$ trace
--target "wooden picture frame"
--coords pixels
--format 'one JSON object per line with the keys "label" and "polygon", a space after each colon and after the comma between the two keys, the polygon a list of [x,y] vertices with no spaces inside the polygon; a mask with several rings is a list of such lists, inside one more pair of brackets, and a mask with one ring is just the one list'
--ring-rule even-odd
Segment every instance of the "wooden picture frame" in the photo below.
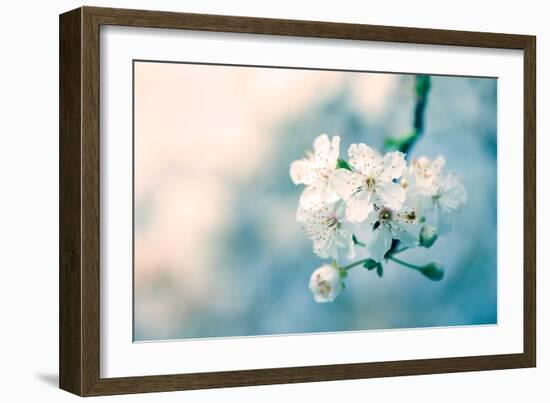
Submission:
{"label": "wooden picture frame", "polygon": [[[534,36],[366,25],[240,17],[87,7],[82,7],[60,15],[60,345],[60,388],[78,395],[85,396],[274,384],[336,380],[531,367],[536,363],[536,312],[535,308],[536,234],[536,155],[535,147],[536,75],[536,48]],[[523,50],[524,54],[524,258],[523,353],[496,355],[282,368],[115,378],[100,378],[100,285],[99,266],[100,230],[99,113],[100,109],[99,80],[100,29],[101,25],[112,25],[210,31],[225,33],[243,33],[441,45]]]}

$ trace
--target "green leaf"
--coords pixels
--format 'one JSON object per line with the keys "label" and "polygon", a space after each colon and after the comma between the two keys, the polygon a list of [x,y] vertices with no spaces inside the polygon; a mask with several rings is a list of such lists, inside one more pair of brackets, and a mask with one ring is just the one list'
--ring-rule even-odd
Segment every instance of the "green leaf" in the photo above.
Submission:
{"label": "green leaf", "polygon": [[363,265],[366,269],[371,270],[376,268],[378,264],[375,260],[371,259],[367,259]]}
{"label": "green leaf", "polygon": [[383,267],[381,263],[378,263],[376,267],[376,271],[378,276],[381,278],[383,277]]}
{"label": "green leaf", "polygon": [[350,171],[352,170],[350,166],[346,161],[342,159],[338,159],[337,161],[336,168],[341,168],[346,169]]}
{"label": "green leaf", "polygon": [[404,152],[408,149],[409,145],[414,142],[419,134],[416,130],[414,130],[407,134],[397,137],[386,137],[384,140],[384,146],[388,149],[392,149]]}
{"label": "green leaf", "polygon": [[399,138],[391,137],[386,137],[384,140],[384,147],[386,148],[393,149],[397,149],[399,146]]}

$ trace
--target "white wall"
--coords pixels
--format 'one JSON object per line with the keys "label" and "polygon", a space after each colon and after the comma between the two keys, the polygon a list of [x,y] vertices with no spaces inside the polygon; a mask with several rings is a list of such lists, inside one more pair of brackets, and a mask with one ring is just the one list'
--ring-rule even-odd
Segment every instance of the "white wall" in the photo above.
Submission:
{"label": "white wall", "polygon": [[[2,402],[26,401],[57,402],[76,401],[76,397],[57,389],[58,261],[58,14],[81,5],[79,1],[20,1],[2,3],[0,79],[0,182],[2,189],[0,200],[0,269],[3,274],[0,284],[0,373]],[[549,77],[544,73],[550,71],[550,29],[544,2],[527,0],[514,2],[467,0],[453,2],[433,1],[354,1],[340,0],[336,2],[276,1],[179,1],[92,1],[90,5],[301,19],[533,34],[538,35],[538,153],[539,157],[538,266],[538,368],[534,369],[440,375],[199,391],[102,398],[102,401],[182,401],[205,402],[209,401],[268,402],[303,399],[320,401],[421,401],[425,402],[506,401],[526,400],[532,402],[548,401],[550,393],[547,385],[550,365],[549,339],[550,317],[548,313],[550,286],[549,276],[544,269],[549,263],[549,255],[545,252],[544,224],[549,224],[549,214],[541,207],[550,202],[548,189],[543,186],[542,173],[550,169],[550,161],[542,159],[544,150],[549,151],[550,140],[542,135],[550,131],[550,118],[543,112],[550,108]]]}

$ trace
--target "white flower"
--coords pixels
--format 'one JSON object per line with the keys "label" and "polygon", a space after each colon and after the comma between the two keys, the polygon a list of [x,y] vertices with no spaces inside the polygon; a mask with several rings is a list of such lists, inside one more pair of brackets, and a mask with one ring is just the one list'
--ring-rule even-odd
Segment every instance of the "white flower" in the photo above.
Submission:
{"label": "white flower", "polygon": [[378,152],[364,144],[353,144],[348,148],[349,164],[354,170],[338,169],[333,172],[330,179],[330,185],[337,195],[346,201],[346,219],[351,222],[359,223],[365,220],[370,213],[374,210],[375,206],[384,206],[394,210],[400,209],[405,199],[405,189],[393,181],[401,177],[406,165],[403,153],[397,151],[386,154],[382,157]]}
{"label": "white flower", "polygon": [[331,265],[325,264],[314,271],[311,276],[309,282],[309,287],[316,302],[319,303],[331,302],[336,298],[343,288],[342,281],[339,270]]}
{"label": "white flower", "polygon": [[446,161],[442,156],[438,156],[435,160],[431,161],[428,157],[423,156],[413,160],[410,165],[405,171],[400,183],[403,188],[407,191],[407,200],[409,204],[413,204],[419,208],[421,214],[424,214],[426,210],[431,210],[432,206],[432,197],[437,191],[441,177],[442,170]]}
{"label": "white flower", "polygon": [[442,170],[445,164],[445,160],[443,156],[439,156],[435,159],[433,161],[423,155],[422,157],[413,160],[404,177],[413,181],[414,185],[427,189],[433,186],[441,177]]}
{"label": "white flower", "polygon": [[296,219],[303,227],[308,238],[313,241],[313,252],[322,258],[332,258],[337,260],[342,253],[347,258],[352,260],[355,256],[355,247],[352,233],[344,222],[344,207],[342,202],[311,201],[311,200],[300,205],[297,212]]}
{"label": "white flower", "polygon": [[467,200],[467,193],[464,186],[457,176],[453,174],[449,174],[440,181],[437,191],[432,198],[434,207],[435,224],[437,227],[440,234],[446,233],[450,231],[452,224],[452,214],[464,206]]}
{"label": "white flower", "polygon": [[370,258],[378,262],[382,260],[387,251],[391,248],[393,239],[399,240],[401,247],[408,248],[417,246],[419,243],[419,238],[420,226],[417,212],[414,208],[408,207],[404,207],[399,210],[393,210],[386,207],[376,209],[370,213],[365,222],[366,226],[365,240],[366,248]]}
{"label": "white flower", "polygon": [[306,186],[299,202],[314,200],[320,200],[335,201],[339,198],[329,187],[329,178],[331,173],[336,169],[337,161],[339,156],[340,136],[334,136],[330,141],[327,134],[321,134],[315,140],[313,146],[313,152],[307,152],[305,158],[293,162],[290,167],[290,176],[294,184],[303,184]]}
{"label": "white flower", "polygon": [[452,222],[452,214],[457,210],[463,207],[467,200],[467,193],[461,181],[453,173],[443,177],[442,171],[446,160],[441,155],[432,161],[425,157],[414,160],[401,181],[402,187],[406,189],[408,194],[408,200],[418,208],[421,215],[432,215],[439,234],[443,234],[449,232]]}

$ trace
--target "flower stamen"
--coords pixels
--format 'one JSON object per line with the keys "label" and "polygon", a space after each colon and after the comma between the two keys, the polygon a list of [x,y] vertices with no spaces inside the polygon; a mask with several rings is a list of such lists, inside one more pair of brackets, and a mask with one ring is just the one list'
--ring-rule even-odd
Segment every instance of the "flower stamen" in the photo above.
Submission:
{"label": "flower stamen", "polygon": [[392,218],[392,214],[391,210],[387,209],[388,208],[384,208],[380,210],[379,217],[381,222],[385,222],[391,220]]}
{"label": "flower stamen", "polygon": [[372,177],[367,177],[364,182],[365,188],[370,191],[373,192],[375,191],[376,180]]}

